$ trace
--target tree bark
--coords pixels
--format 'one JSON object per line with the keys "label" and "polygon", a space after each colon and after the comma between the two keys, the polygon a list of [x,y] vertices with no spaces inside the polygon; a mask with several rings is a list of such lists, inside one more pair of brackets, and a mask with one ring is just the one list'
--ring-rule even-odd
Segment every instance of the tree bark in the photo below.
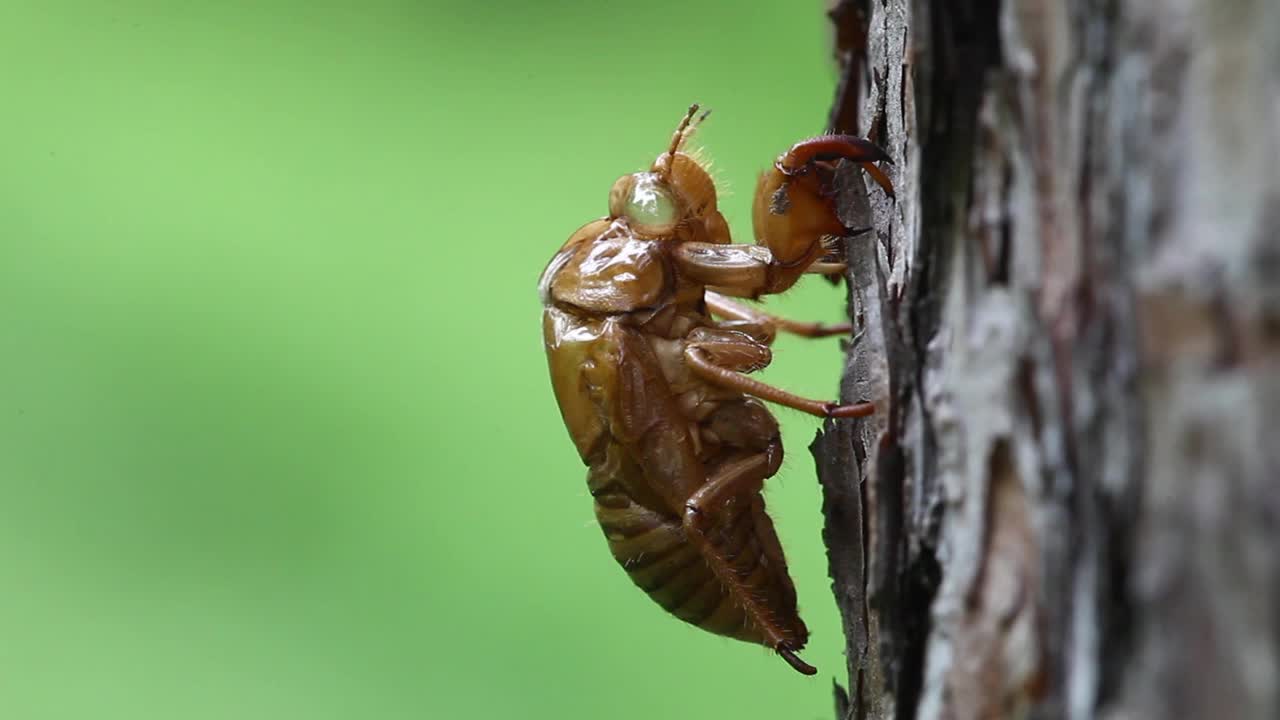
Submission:
{"label": "tree bark", "polygon": [[831,114],[831,129],[869,137],[890,152],[894,199],[846,167],[839,203],[847,224],[875,230],[848,240],[849,310],[858,332],[848,348],[841,396],[878,404],[871,419],[829,422],[812,446],[822,483],[831,576],[847,639],[848,690],[836,688],[839,718],[1279,718],[1280,714],[1280,441],[1280,129],[1280,4],[1266,0],[937,0],[846,0],[831,9],[842,79]]}

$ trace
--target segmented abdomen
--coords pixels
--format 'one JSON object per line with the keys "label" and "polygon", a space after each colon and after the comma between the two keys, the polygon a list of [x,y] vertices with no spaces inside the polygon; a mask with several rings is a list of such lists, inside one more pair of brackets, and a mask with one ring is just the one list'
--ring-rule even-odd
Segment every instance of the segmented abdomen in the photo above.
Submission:
{"label": "segmented abdomen", "polygon": [[619,485],[614,484],[595,492],[595,512],[613,555],[635,583],[661,607],[678,618],[710,632],[754,643],[773,644],[770,640],[782,639],[795,650],[804,646],[808,633],[796,610],[794,589],[785,567],[771,566],[761,542],[777,542],[774,528],[765,513],[761,496],[737,498],[725,508],[710,532],[711,542],[729,561],[744,590],[729,589],[714,574],[696,545],[688,541],[680,520],[652,510],[632,500]]}

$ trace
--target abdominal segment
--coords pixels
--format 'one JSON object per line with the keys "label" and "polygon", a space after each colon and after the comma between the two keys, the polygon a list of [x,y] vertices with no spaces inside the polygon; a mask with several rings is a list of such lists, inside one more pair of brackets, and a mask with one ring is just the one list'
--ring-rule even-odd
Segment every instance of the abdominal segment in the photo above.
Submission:
{"label": "abdominal segment", "polygon": [[[764,511],[764,499],[757,493],[738,496],[716,510],[708,536],[713,548],[727,560],[738,580],[737,588],[730,588],[715,575],[698,546],[689,542],[680,519],[637,503],[625,492],[623,483],[607,483],[593,488],[596,515],[616,561],[624,568],[632,580],[662,608],[678,618],[713,633],[753,643],[773,645],[781,638],[796,650],[804,645],[808,632],[797,614],[794,587],[787,573],[773,525]],[[743,592],[749,593],[757,610],[756,615],[744,609]]]}
{"label": "abdominal segment", "polygon": [[[714,633],[750,642],[763,643],[764,636],[757,624],[747,617],[742,607],[713,573],[697,547],[686,540],[684,529],[677,519],[664,517],[633,502],[612,507],[596,502],[596,514],[615,558],[635,583],[665,610],[680,619]],[[737,549],[740,559],[751,562],[750,556],[760,554],[744,540]]]}

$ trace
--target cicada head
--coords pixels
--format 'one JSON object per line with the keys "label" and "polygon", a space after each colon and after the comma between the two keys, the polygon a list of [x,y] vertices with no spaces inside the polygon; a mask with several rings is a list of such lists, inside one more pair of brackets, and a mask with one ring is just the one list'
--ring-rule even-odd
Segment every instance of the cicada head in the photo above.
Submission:
{"label": "cicada head", "polygon": [[693,121],[699,106],[693,105],[678,127],[667,151],[658,156],[649,171],[624,175],[616,181],[610,192],[609,205],[611,218],[624,218],[638,235],[655,239],[728,243],[730,239],[727,224],[718,210],[715,184],[707,170],[695,157],[682,151],[682,147],[707,113]]}

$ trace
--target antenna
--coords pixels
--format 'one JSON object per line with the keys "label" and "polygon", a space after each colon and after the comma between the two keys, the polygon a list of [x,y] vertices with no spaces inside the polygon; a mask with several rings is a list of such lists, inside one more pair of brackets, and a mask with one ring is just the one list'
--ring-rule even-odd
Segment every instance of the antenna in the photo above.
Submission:
{"label": "antenna", "polygon": [[687,130],[689,129],[694,117],[699,109],[699,105],[695,103],[690,106],[687,113],[682,119],[675,133],[672,138],[670,146],[667,152],[672,156],[676,152],[683,141]]}

